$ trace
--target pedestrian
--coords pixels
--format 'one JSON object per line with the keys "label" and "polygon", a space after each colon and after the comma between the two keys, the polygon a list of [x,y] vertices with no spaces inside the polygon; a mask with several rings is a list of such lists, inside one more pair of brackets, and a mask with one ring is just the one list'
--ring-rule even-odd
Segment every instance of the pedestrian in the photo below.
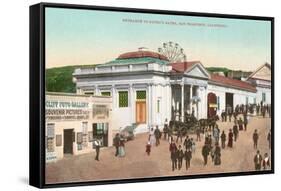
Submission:
{"label": "pedestrian", "polygon": [[157,147],[160,143],[161,132],[160,131],[157,125],[156,128],[154,132],[154,135],[156,139],[156,145]]}
{"label": "pedestrian", "polygon": [[[168,127],[168,139],[169,141],[172,139],[173,133],[173,128],[171,124],[171,121]],[[170,143],[172,142],[169,142],[169,144]]]}
{"label": "pedestrian", "polygon": [[257,116],[258,116],[260,111],[260,107],[259,103],[256,107]]}
{"label": "pedestrian", "polygon": [[178,139],[180,139],[180,143],[182,143],[182,127],[178,127],[177,132],[177,136],[176,143],[178,143]]}
{"label": "pedestrian", "polygon": [[237,137],[238,139],[239,132],[237,124],[235,123],[233,127],[234,140],[236,143]]}
{"label": "pedestrian", "polygon": [[263,170],[270,170],[270,162],[269,157],[267,153],[265,153],[264,156],[264,158],[262,162]]}
{"label": "pedestrian", "polygon": [[222,130],[221,139],[221,145],[223,149],[225,148],[226,136],[225,132],[223,131]]}
{"label": "pedestrian", "polygon": [[244,122],[243,120],[244,124],[244,131],[248,130],[247,129],[248,120],[248,116],[246,112],[245,112],[243,116],[244,116]]}
{"label": "pedestrian", "polygon": [[187,171],[189,167],[190,169],[190,162],[192,157],[192,153],[191,150],[186,150],[184,154],[184,156],[186,164],[186,169]]}
{"label": "pedestrian", "polygon": [[271,131],[269,131],[267,136],[267,140],[269,145],[269,149],[271,149]]}
{"label": "pedestrian", "polygon": [[177,168],[177,147],[173,140],[172,141],[170,144],[169,150],[170,150],[171,155],[172,167],[173,172],[175,168],[176,170]]}
{"label": "pedestrian", "polygon": [[271,117],[271,105],[269,105],[268,108],[268,117]]}
{"label": "pedestrian", "polygon": [[199,125],[196,129],[196,141],[199,141],[200,143],[201,139],[201,135],[200,137],[201,131],[200,127]]}
{"label": "pedestrian", "polygon": [[263,160],[259,150],[257,150],[257,152],[254,158],[255,170],[261,170],[262,160]]}
{"label": "pedestrian", "polygon": [[208,161],[208,157],[210,150],[209,151],[209,146],[205,143],[203,147],[202,148],[202,154],[204,161],[204,166],[206,166]]}
{"label": "pedestrian", "polygon": [[220,148],[218,143],[216,143],[214,154],[214,165],[220,165],[221,163],[221,148]]}
{"label": "pedestrian", "polygon": [[266,114],[265,106],[262,106],[262,115],[264,119],[265,117],[265,112]]}
{"label": "pedestrian", "polygon": [[224,109],[221,114],[221,118],[222,122],[224,122],[225,116],[225,114]]}
{"label": "pedestrian", "polygon": [[215,147],[212,146],[210,149],[210,153],[212,161],[213,162],[214,162],[215,152]]}
{"label": "pedestrian", "polygon": [[231,148],[233,147],[233,134],[232,129],[229,130],[228,139],[228,147]]}
{"label": "pedestrian", "polygon": [[242,131],[243,129],[243,122],[241,117],[240,116],[238,121],[239,131]]}
{"label": "pedestrian", "polygon": [[95,146],[96,154],[95,160],[99,161],[100,147],[100,141],[99,140],[95,140],[94,142]]}
{"label": "pedestrian", "polygon": [[151,145],[150,141],[148,141],[146,147],[146,152],[149,157],[151,150]]}
{"label": "pedestrian", "polygon": [[194,138],[191,138],[191,142],[192,146],[191,147],[192,153],[195,153],[196,149],[196,144],[194,140],[192,139]]}
{"label": "pedestrian", "polygon": [[192,144],[191,140],[188,135],[187,135],[185,139],[183,144],[186,150],[191,149]]}
{"label": "pedestrian", "polygon": [[229,122],[231,122],[232,115],[233,115],[232,111],[230,111],[228,112],[229,118]]}
{"label": "pedestrian", "polygon": [[179,145],[179,149],[177,150],[177,154],[178,166],[178,170],[180,170],[182,166],[182,162],[184,155],[184,153],[182,149],[181,145]]}
{"label": "pedestrian", "polygon": [[155,135],[154,134],[154,130],[152,126],[149,133],[150,136],[150,140],[151,146],[154,146],[156,142]]}
{"label": "pedestrian", "polygon": [[216,124],[215,128],[213,130],[213,136],[215,140],[215,142],[219,142],[219,139],[220,131],[217,124]]}
{"label": "pedestrian", "polygon": [[164,124],[163,132],[164,134],[164,140],[168,139],[167,138],[168,130],[168,121],[166,117]]}
{"label": "pedestrian", "polygon": [[120,139],[119,152],[118,150],[119,154],[118,156],[120,157],[124,157],[125,155],[125,140],[122,136]]}
{"label": "pedestrian", "polygon": [[117,157],[119,155],[118,150],[120,143],[120,138],[119,133],[117,133],[114,138],[113,143],[115,147],[116,151],[115,152],[115,156]]}
{"label": "pedestrian", "polygon": [[258,142],[259,136],[256,128],[253,134],[254,150],[255,149],[257,149]]}

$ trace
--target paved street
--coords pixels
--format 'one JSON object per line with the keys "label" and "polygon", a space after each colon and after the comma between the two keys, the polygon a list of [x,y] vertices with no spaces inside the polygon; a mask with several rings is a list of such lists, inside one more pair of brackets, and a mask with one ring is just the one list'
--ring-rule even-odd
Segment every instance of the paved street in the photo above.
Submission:
{"label": "paved street", "polygon": [[[75,181],[88,181],[106,179],[116,179],[140,177],[166,176],[177,175],[202,174],[206,174],[222,172],[237,172],[254,170],[254,166],[253,159],[256,152],[253,148],[252,136],[254,129],[258,129],[259,137],[258,148],[263,156],[266,151],[270,156],[270,151],[268,147],[267,134],[271,126],[271,118],[252,117],[249,122],[248,127],[246,132],[240,131],[238,140],[234,143],[234,147],[231,149],[227,148],[222,151],[222,164],[219,166],[214,166],[209,156],[208,166],[203,166],[203,159],[201,153],[201,149],[204,141],[196,142],[196,151],[191,160],[191,168],[186,172],[184,161],[182,170],[172,171],[170,158],[169,145],[167,141],[161,140],[160,146],[156,147],[152,147],[151,155],[147,156],[145,152],[145,146],[148,138],[148,134],[141,134],[136,136],[135,140],[127,142],[125,146],[126,156],[122,158],[116,157],[114,155],[115,151],[114,147],[102,149],[100,155],[100,161],[94,160],[95,156],[95,152],[78,156],[69,156],[55,163],[46,164],[46,183],[72,182]],[[219,128],[227,133],[229,129],[233,127],[233,122],[218,122]],[[195,134],[190,136],[195,138]]]}

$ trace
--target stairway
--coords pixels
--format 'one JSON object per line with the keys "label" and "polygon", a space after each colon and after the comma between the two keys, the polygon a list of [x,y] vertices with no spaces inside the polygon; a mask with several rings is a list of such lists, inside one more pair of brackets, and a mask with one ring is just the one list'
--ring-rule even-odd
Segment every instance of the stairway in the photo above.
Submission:
{"label": "stairway", "polygon": [[149,129],[147,124],[138,124],[135,130],[134,129],[134,134],[137,134],[149,132]]}

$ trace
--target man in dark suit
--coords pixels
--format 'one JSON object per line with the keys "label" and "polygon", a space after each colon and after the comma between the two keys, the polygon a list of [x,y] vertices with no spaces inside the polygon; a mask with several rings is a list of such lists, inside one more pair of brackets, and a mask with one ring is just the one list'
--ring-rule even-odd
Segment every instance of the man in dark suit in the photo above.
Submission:
{"label": "man in dark suit", "polygon": [[175,168],[176,170],[177,168],[177,147],[175,143],[174,142],[173,140],[170,145],[170,148],[169,148],[171,155],[172,167],[173,172]]}
{"label": "man in dark suit", "polygon": [[258,142],[259,136],[256,128],[253,134],[254,150],[255,149],[257,149]]}
{"label": "man in dark suit", "polygon": [[226,136],[225,132],[223,131],[222,130],[221,139],[221,145],[223,149],[225,148]]}
{"label": "man in dark suit", "polygon": [[257,152],[254,158],[255,170],[261,170],[262,162],[263,158],[262,160],[262,156],[259,151],[258,149]]}
{"label": "man in dark suit", "polygon": [[117,133],[114,138],[113,140],[113,144],[114,144],[116,150],[115,155],[117,157],[119,153],[118,154],[118,149],[120,145],[120,138],[119,133]]}
{"label": "man in dark suit", "polygon": [[157,147],[160,143],[161,132],[160,131],[157,125],[156,128],[154,132],[154,135],[156,139],[156,145]]}
{"label": "man in dark suit", "polygon": [[184,156],[186,164],[186,169],[187,171],[190,166],[190,162],[192,157],[192,153],[191,150],[186,150],[184,154]]}
{"label": "man in dark suit", "polygon": [[99,140],[95,140],[94,142],[96,151],[96,155],[95,160],[99,161],[100,145],[100,141]]}
{"label": "man in dark suit", "polygon": [[205,143],[205,144],[202,148],[202,154],[204,161],[204,165],[207,165],[209,152],[210,152],[209,147],[209,145]]}
{"label": "man in dark suit", "polygon": [[177,150],[177,154],[178,166],[178,170],[180,170],[182,166],[182,162],[184,155],[183,151],[181,147],[181,145],[179,145],[179,149]]}

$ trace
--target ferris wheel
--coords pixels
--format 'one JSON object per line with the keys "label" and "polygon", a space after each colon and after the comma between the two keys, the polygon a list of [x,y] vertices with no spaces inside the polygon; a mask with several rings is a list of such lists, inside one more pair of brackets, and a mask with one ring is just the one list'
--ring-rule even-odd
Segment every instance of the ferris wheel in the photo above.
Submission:
{"label": "ferris wheel", "polygon": [[163,43],[162,47],[159,47],[158,50],[159,53],[167,57],[170,62],[182,62],[186,61],[186,56],[182,47],[180,47],[178,43],[175,43],[171,41]]}

